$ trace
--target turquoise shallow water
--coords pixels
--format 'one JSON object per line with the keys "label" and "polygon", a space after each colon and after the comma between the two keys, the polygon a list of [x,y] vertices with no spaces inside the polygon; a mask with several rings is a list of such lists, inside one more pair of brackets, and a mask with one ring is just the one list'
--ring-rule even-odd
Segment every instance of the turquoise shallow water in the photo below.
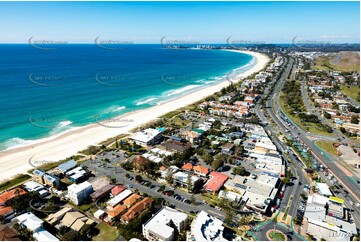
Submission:
{"label": "turquoise shallow water", "polygon": [[93,45],[64,45],[48,51],[40,50],[27,45],[0,45],[0,87],[1,93],[0,102],[1,108],[0,115],[0,150],[21,146],[52,135],[77,127],[92,123],[96,121],[152,106],[203,87],[214,84],[222,80],[231,72],[242,72],[253,66],[253,56],[220,50],[201,50],[187,49],[177,50],[164,48],[160,45],[130,45],[123,49],[111,50],[106,50]]}

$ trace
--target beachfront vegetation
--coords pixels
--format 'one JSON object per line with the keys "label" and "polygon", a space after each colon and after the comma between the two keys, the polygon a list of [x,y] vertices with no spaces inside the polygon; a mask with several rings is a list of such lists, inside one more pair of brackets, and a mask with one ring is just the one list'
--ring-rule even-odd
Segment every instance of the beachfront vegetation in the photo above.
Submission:
{"label": "beachfront vegetation", "polygon": [[12,179],[4,182],[0,184],[0,192],[4,191],[11,188],[15,186],[17,186],[24,182],[30,178],[31,178],[31,176],[27,174],[21,174]]}

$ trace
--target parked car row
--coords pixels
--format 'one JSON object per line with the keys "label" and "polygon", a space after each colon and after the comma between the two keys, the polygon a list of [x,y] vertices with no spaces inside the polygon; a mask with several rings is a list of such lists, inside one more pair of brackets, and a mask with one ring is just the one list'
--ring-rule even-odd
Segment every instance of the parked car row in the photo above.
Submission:
{"label": "parked car row", "polygon": [[303,220],[304,212],[305,214],[306,202],[303,200],[301,200],[300,207],[297,211],[297,218],[300,222],[301,221]]}

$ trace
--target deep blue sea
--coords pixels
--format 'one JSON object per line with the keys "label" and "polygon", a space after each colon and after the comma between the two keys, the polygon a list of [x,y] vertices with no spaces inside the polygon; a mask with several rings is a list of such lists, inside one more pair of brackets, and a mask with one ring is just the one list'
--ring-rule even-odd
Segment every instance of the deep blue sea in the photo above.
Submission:
{"label": "deep blue sea", "polygon": [[129,112],[153,106],[170,99],[221,81],[231,72],[242,72],[252,67],[253,63],[253,56],[220,50],[178,49],[167,49],[160,45],[131,45],[115,50],[104,49],[94,45],[62,45],[50,50],[41,50],[26,44],[6,45],[2,44],[0,48],[0,150],[18,147],[55,134],[77,127],[92,123],[100,119],[113,117]]}

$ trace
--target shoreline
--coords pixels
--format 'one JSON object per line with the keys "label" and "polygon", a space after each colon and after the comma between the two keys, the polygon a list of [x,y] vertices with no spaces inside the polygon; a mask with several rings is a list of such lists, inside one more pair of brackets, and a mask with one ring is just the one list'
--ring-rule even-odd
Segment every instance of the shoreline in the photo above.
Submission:
{"label": "shoreline", "polygon": [[[21,173],[25,173],[34,167],[30,165],[29,159],[38,160],[46,160],[55,162],[77,154],[80,151],[85,149],[91,145],[96,145],[101,142],[121,134],[126,134],[130,131],[140,126],[155,120],[159,117],[171,111],[187,106],[196,102],[219,91],[230,84],[230,80],[225,80],[213,85],[209,86],[166,101],[155,106],[131,112],[109,119],[104,124],[104,121],[86,125],[82,127],[77,127],[56,135],[42,139],[41,141],[36,143],[6,150],[0,153],[0,168],[3,172],[0,181],[7,180]],[[225,50],[248,54],[254,57],[256,62],[254,66],[248,70],[236,76],[237,80],[244,78],[262,70],[270,60],[266,55],[256,52],[236,50]]]}

